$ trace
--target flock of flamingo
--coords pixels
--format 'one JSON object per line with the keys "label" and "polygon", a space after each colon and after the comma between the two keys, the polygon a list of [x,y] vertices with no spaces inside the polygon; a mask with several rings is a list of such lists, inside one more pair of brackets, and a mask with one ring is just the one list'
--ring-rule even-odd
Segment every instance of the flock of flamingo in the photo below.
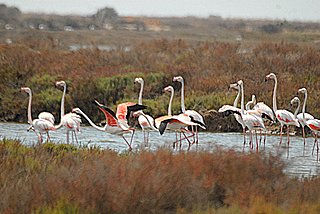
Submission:
{"label": "flock of flamingo", "polygon": [[[144,144],[148,146],[150,131],[157,131],[162,135],[166,130],[175,132],[176,139],[173,143],[173,148],[181,148],[183,139],[188,142],[188,151],[193,144],[198,144],[199,140],[198,133],[199,128],[206,129],[206,126],[202,116],[194,110],[186,110],[184,102],[184,80],[181,76],[173,77],[173,80],[181,83],[181,113],[177,115],[172,115],[171,107],[174,95],[174,89],[171,85],[167,87],[162,91],[171,93],[169,102],[167,115],[156,118],[142,112],[148,107],[142,104],[142,95],[145,81],[141,78],[136,78],[133,82],[141,84],[139,95],[138,103],[128,102],[119,104],[115,112],[111,109],[97,101],[95,103],[105,116],[106,122],[105,126],[98,126],[79,108],[73,108],[70,113],[65,114],[64,105],[67,84],[63,81],[56,82],[56,87],[63,87],[63,92],[61,100],[60,124],[55,125],[55,117],[50,112],[41,112],[38,116],[38,118],[33,120],[31,115],[32,95],[31,89],[23,86],[20,90],[29,94],[28,110],[27,111],[29,127],[28,130],[34,131],[38,138],[39,143],[43,142],[42,134],[47,134],[47,141],[50,141],[49,131],[54,131],[64,127],[66,128],[67,138],[67,143],[71,142],[69,138],[70,131],[72,136],[72,142],[75,140],[78,144],[77,134],[80,130],[81,116],[85,118],[92,127],[100,131],[121,136],[131,151],[132,142],[135,131],[135,127],[131,127],[129,121],[132,118],[137,118],[144,134]],[[298,105],[294,114],[287,110],[277,108],[276,94],[277,90],[277,77],[273,72],[265,77],[265,81],[274,80],[273,101],[273,107],[272,109],[262,102],[256,103],[255,95],[252,95],[252,100],[247,103],[245,109],[244,104],[244,84],[242,80],[230,85],[230,88],[238,91],[233,105],[224,105],[217,111],[225,115],[233,114],[243,129],[243,144],[245,147],[246,141],[246,128],[248,129],[250,137],[249,144],[253,149],[253,135],[255,132],[256,138],[256,146],[258,150],[258,143],[257,134],[259,131],[261,136],[264,131],[264,142],[265,144],[267,130],[264,123],[266,119],[274,122],[279,121],[280,125],[280,145],[282,141],[283,126],[287,125],[287,141],[288,147],[290,142],[289,130],[289,126],[301,126],[305,146],[305,126],[309,127],[313,133],[315,138],[313,150],[316,144],[319,151],[317,138],[320,131],[320,120],[316,119],[310,114],[305,112],[307,97],[307,89],[302,88],[297,91],[305,95],[302,109],[302,113],[298,114],[300,107],[300,101],[298,97],[294,97],[291,101],[291,104],[297,103]],[[131,134],[130,140],[126,139],[124,135],[127,133]],[[240,97],[241,95],[241,107],[237,108]],[[254,105],[251,110],[251,105]]]}

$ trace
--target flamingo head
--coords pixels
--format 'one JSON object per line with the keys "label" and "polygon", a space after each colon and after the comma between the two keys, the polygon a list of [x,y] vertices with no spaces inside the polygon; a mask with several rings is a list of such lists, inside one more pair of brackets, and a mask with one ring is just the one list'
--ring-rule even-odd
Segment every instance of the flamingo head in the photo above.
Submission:
{"label": "flamingo head", "polygon": [[66,85],[65,81],[57,81],[56,84],[57,87],[62,87],[66,86]]}
{"label": "flamingo head", "polygon": [[164,88],[163,91],[166,92],[170,92],[174,91],[174,88],[172,86],[168,86]]}
{"label": "flamingo head", "polygon": [[255,105],[256,103],[256,97],[253,93],[252,97],[252,101]]}
{"label": "flamingo head", "polygon": [[273,73],[268,74],[265,78],[265,81],[267,81],[271,79],[276,79],[276,75]]}
{"label": "flamingo head", "polygon": [[236,83],[240,86],[244,85],[243,84],[243,81],[241,80],[240,80]]}
{"label": "flamingo head", "polygon": [[177,76],[173,78],[173,81],[183,82],[184,81],[182,76]]}
{"label": "flamingo head", "polygon": [[230,84],[228,90],[232,89],[239,90],[240,90],[240,85],[239,87],[238,83],[232,83],[234,84]]}
{"label": "flamingo head", "polygon": [[298,97],[294,97],[290,102],[291,106],[292,105],[295,103],[300,103],[300,99]]}
{"label": "flamingo head", "polygon": [[143,84],[144,82],[143,78],[142,78],[138,77],[140,78],[135,78],[134,83],[136,83]]}
{"label": "flamingo head", "polygon": [[298,93],[301,93],[306,94],[307,93],[307,89],[305,88],[300,88],[298,91]]}
{"label": "flamingo head", "polygon": [[31,89],[28,87],[21,87],[21,92],[25,92],[29,94],[31,93]]}
{"label": "flamingo head", "polygon": [[72,111],[72,113],[76,113],[81,114],[83,112],[79,109],[81,108],[73,108]]}

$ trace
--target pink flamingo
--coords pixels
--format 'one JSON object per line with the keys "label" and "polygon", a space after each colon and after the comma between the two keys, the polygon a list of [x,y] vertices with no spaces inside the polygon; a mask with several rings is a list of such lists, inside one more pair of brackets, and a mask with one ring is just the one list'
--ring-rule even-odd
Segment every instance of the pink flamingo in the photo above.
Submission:
{"label": "pink flamingo", "polygon": [[294,125],[298,127],[300,127],[300,125],[298,121],[290,111],[284,110],[278,110],[277,107],[276,99],[277,85],[277,78],[275,74],[274,73],[270,73],[270,74],[266,76],[265,81],[272,79],[275,81],[273,95],[273,110],[277,119],[280,123],[280,145],[282,142],[282,136],[283,126],[286,125],[287,127],[287,141],[288,147],[290,142],[289,131],[289,127],[290,125]]}

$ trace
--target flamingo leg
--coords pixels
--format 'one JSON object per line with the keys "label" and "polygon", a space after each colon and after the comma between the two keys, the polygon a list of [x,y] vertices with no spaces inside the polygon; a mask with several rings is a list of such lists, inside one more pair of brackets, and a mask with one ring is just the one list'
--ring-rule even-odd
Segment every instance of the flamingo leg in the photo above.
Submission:
{"label": "flamingo leg", "polygon": [[258,152],[258,144],[257,131],[255,131],[256,141],[256,149]]}
{"label": "flamingo leg", "polygon": [[317,138],[315,133],[314,138],[314,143],[312,151],[312,155],[313,155],[316,142],[317,142]]}
{"label": "flamingo leg", "polygon": [[267,132],[265,130],[264,139],[264,147],[265,149],[265,145],[267,134]]}
{"label": "flamingo leg", "polygon": [[283,125],[281,123],[280,132],[280,141],[279,145],[281,145],[282,141],[282,137]]}
{"label": "flamingo leg", "polygon": [[130,145],[129,143],[123,135],[122,136],[122,137],[125,141],[129,148],[129,151],[132,151],[131,143]]}
{"label": "flamingo leg", "polygon": [[46,133],[47,133],[47,142],[51,141],[48,130]]}
{"label": "flamingo leg", "polygon": [[189,151],[191,146],[191,141],[190,143],[189,136],[188,138],[182,130],[182,134],[183,134],[185,138],[188,142],[189,143],[187,151]]}
{"label": "flamingo leg", "polygon": [[199,140],[198,131],[198,127],[196,125],[196,145],[198,145]]}
{"label": "flamingo leg", "polygon": [[175,149],[175,146],[178,141],[178,134],[179,133],[175,132],[176,137],[176,141],[174,142],[173,143],[173,149]]}
{"label": "flamingo leg", "polygon": [[130,141],[130,147],[132,145],[133,137],[134,137],[135,129],[133,129],[133,130]]}
{"label": "flamingo leg", "polygon": [[181,150],[182,144],[181,131],[180,133],[180,141],[179,150]]}
{"label": "flamingo leg", "polygon": [[253,147],[252,142],[252,132],[253,131],[249,130],[250,139],[249,146],[250,144],[250,149],[254,148]]}
{"label": "flamingo leg", "polygon": [[146,134],[145,130],[143,130],[144,138],[144,144],[146,147]]}
{"label": "flamingo leg", "polygon": [[68,129],[66,134],[67,136],[67,144],[69,144],[69,130]]}
{"label": "flamingo leg", "polygon": [[306,141],[305,136],[305,130],[303,125],[302,130],[303,137],[304,143],[304,148],[305,146]]}
{"label": "flamingo leg", "polygon": [[244,136],[243,142],[244,147],[246,143],[246,137],[245,126],[243,129],[243,138]]}
{"label": "flamingo leg", "polygon": [[77,134],[75,130],[74,133],[74,134],[77,145],[78,143]]}
{"label": "flamingo leg", "polygon": [[149,145],[149,136],[150,132],[148,130],[147,132],[147,143],[146,144],[148,148]]}
{"label": "flamingo leg", "polygon": [[71,134],[72,138],[71,136],[72,141],[72,144],[74,144],[74,131],[72,129]]}
{"label": "flamingo leg", "polygon": [[287,142],[288,148],[290,143],[289,129],[289,125],[287,125]]}

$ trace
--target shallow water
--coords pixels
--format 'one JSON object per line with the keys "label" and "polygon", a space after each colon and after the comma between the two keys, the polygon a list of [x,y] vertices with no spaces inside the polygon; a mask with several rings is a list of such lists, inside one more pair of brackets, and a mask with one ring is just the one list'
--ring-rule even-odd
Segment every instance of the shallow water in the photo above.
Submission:
{"label": "shallow water", "polygon": [[[284,136],[282,146],[279,146],[279,136],[268,136],[266,142],[265,149],[262,144],[259,149],[261,151],[270,152],[274,154],[280,154],[282,158],[288,165],[285,172],[292,176],[303,177],[307,177],[320,174],[320,164],[317,160],[317,154],[312,155],[313,138],[307,138],[305,149],[303,149],[303,140],[301,137],[291,136],[291,141],[289,149],[286,146],[286,136]],[[247,145],[243,150],[243,136],[239,133],[219,133],[201,132],[199,135],[199,144],[197,149],[195,145],[191,146],[191,150],[212,150],[217,146],[224,148],[248,152],[257,150],[251,150]],[[102,148],[107,148],[121,152],[126,151],[128,147],[122,138],[118,136],[105,133],[84,125],[78,135],[78,140],[81,145],[98,146]],[[27,132],[28,124],[4,123],[0,123],[0,139],[6,138],[11,139],[19,139],[25,144],[30,145],[38,141],[34,132]],[[174,133],[166,133],[162,136],[157,132],[150,132],[149,149],[154,150],[160,147],[172,148],[172,142],[175,141],[176,137]],[[61,128],[60,130],[50,133],[51,141],[58,143],[62,143],[66,142],[66,132],[64,128]],[[143,147],[143,132],[139,131],[136,131],[132,145],[133,149],[139,149]],[[183,150],[187,150],[187,142],[183,140]],[[130,133],[124,136],[129,140],[130,138]],[[44,135],[44,140],[47,138]]]}

